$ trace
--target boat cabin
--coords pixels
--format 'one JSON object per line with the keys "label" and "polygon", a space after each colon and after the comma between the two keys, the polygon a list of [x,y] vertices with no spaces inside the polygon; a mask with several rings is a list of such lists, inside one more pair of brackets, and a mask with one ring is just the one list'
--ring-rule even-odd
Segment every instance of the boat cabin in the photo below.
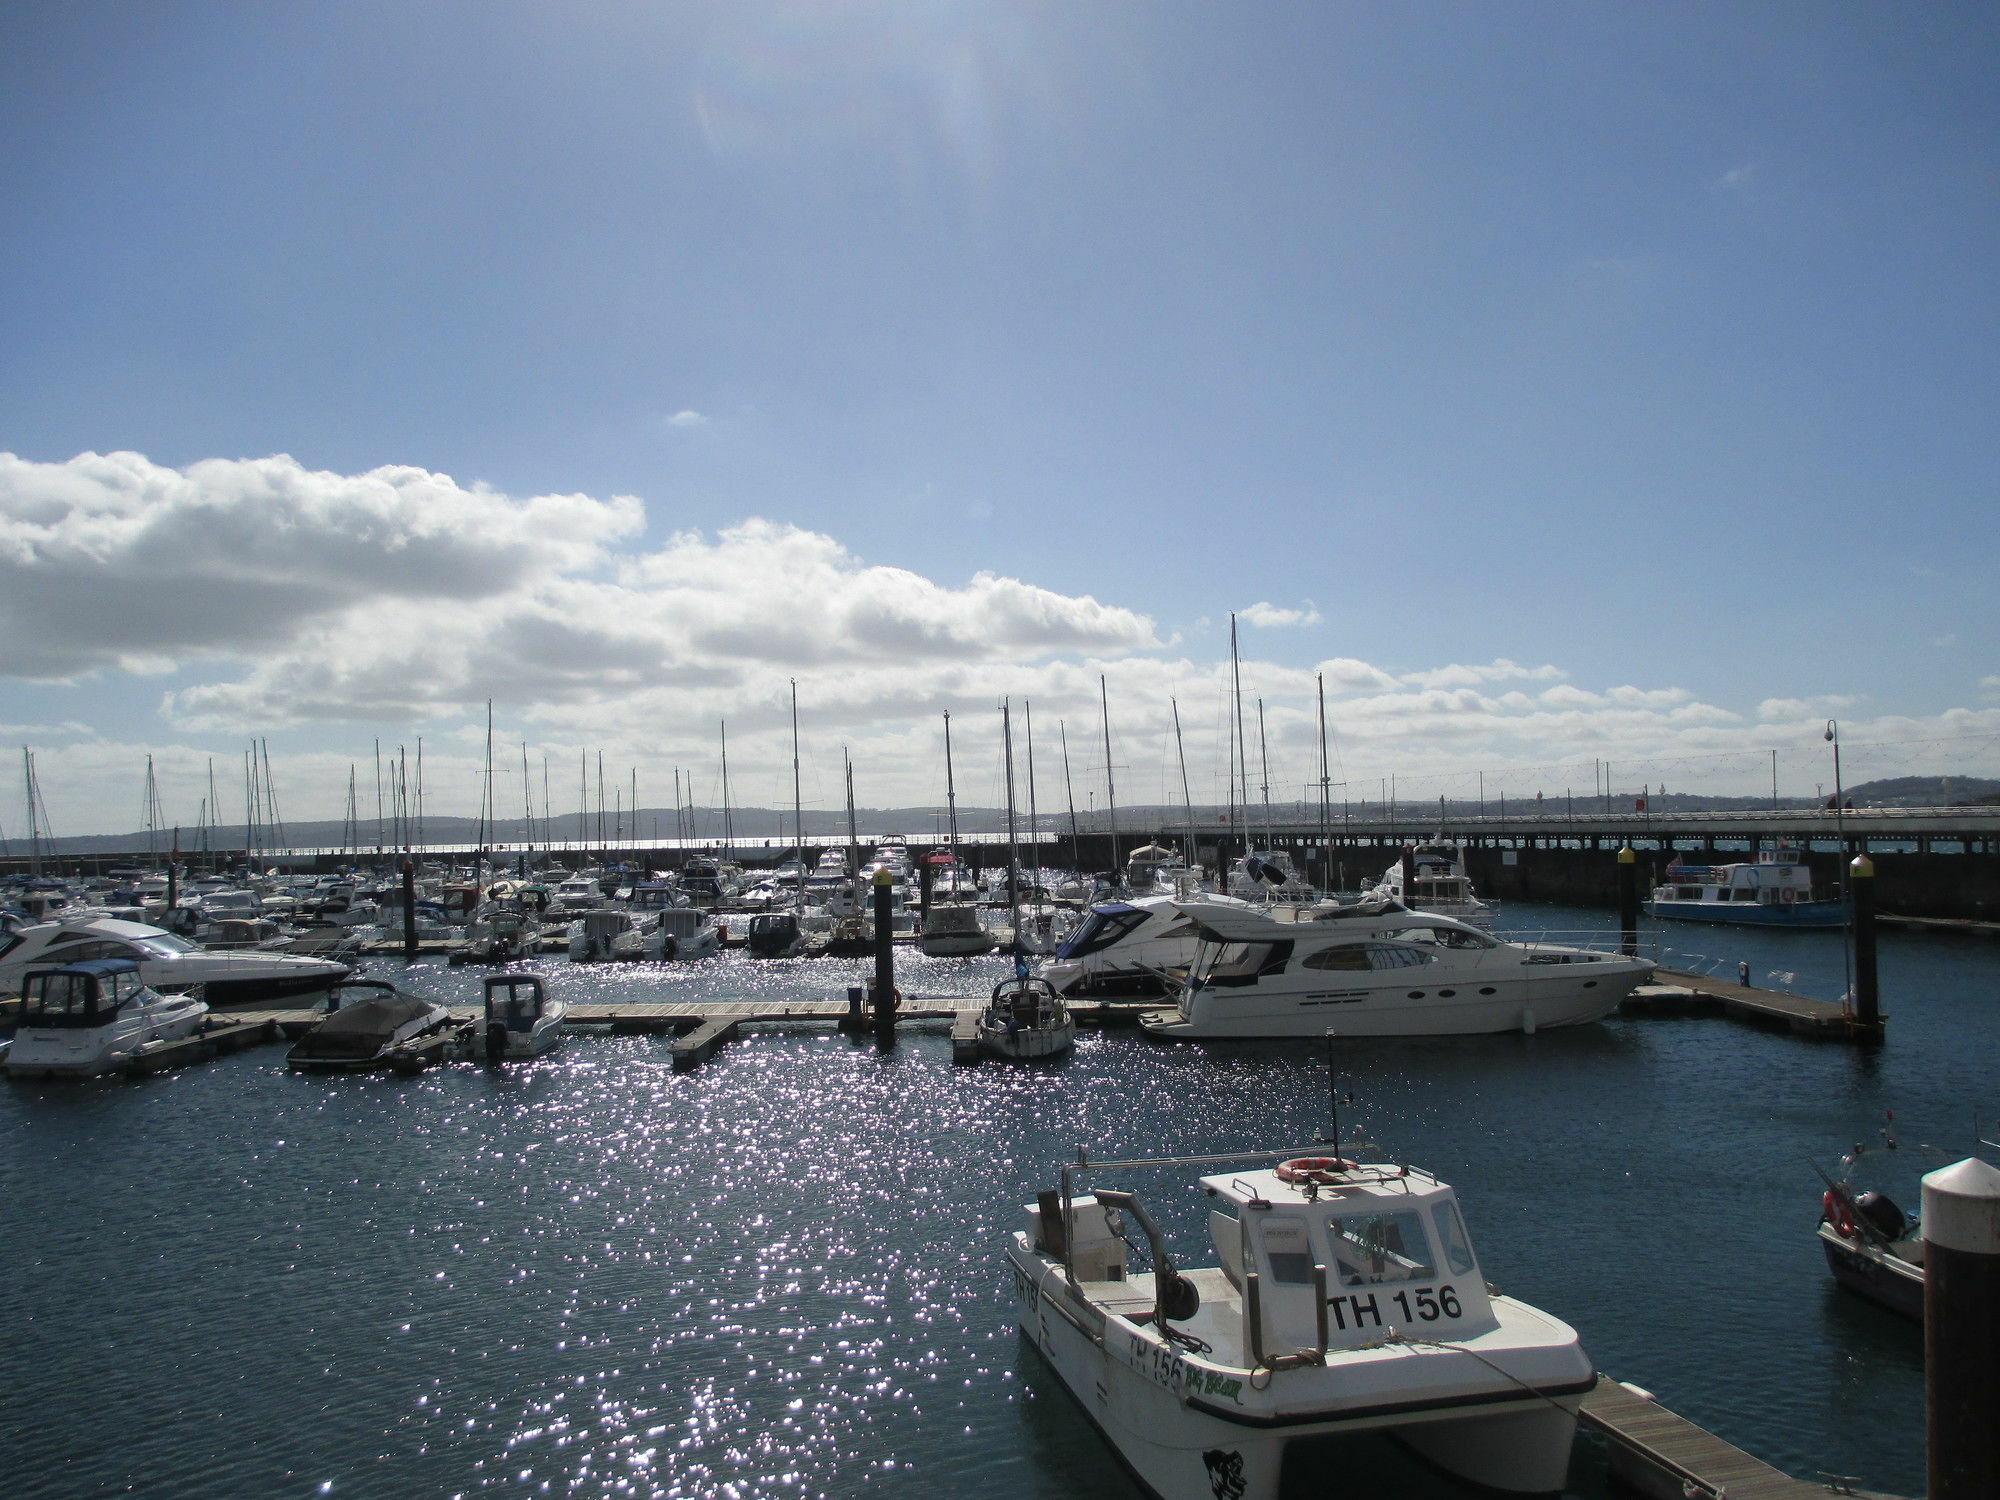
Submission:
{"label": "boat cabin", "polygon": [[538,974],[512,972],[485,976],[484,981],[484,1004],[485,1024],[490,1029],[498,1024],[513,1032],[530,1033],[543,1013],[549,997],[545,980]]}
{"label": "boat cabin", "polygon": [[1759,851],[1756,861],[1712,866],[1683,864],[1677,859],[1669,865],[1654,892],[1655,901],[1744,902],[1766,905],[1788,905],[1814,901],[1810,871],[1796,849],[1781,848]]}
{"label": "boat cabin", "polygon": [[687,907],[673,907],[660,911],[656,924],[657,930],[679,943],[684,943],[696,937],[706,920],[703,913]]}
{"label": "boat cabin", "polygon": [[126,1005],[151,996],[140,975],[138,965],[130,959],[103,958],[80,961],[58,969],[33,970],[23,978],[21,1028],[91,1029],[109,1024]]}
{"label": "boat cabin", "polygon": [[632,909],[644,911],[657,911],[676,905],[676,892],[669,883],[658,881],[646,881],[632,887],[629,904]]}
{"label": "boat cabin", "polygon": [[[1188,1317],[1168,1310],[1180,1330],[1209,1343],[1222,1363],[1250,1366],[1271,1356],[1357,1349],[1381,1343],[1392,1329],[1409,1338],[1469,1339],[1499,1327],[1451,1186],[1414,1167],[1313,1157],[1294,1159],[1275,1168],[1205,1176],[1199,1182],[1211,1205],[1207,1225],[1210,1244],[1195,1260],[1214,1258],[1215,1269],[1176,1271],[1197,1289],[1199,1305]],[[1135,1235],[1120,1210],[1088,1195],[1069,1198],[1066,1267],[1083,1295],[1138,1323],[1155,1321],[1161,1239],[1149,1253],[1155,1269],[1134,1275],[1127,1261]],[[1041,1214],[1056,1205],[1053,1193],[1031,1213],[1031,1239],[1046,1246]]]}

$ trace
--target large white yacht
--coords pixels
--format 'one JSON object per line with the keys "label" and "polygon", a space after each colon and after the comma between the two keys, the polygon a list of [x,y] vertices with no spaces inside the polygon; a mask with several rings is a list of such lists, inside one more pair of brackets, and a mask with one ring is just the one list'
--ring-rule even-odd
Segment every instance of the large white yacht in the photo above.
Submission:
{"label": "large white yacht", "polygon": [[7,1072],[19,1076],[91,1076],[116,1069],[150,1045],[180,1040],[200,1030],[209,1011],[205,1002],[182,995],[163,996],[144,984],[137,964],[128,959],[98,958],[33,971],[24,977],[22,1017],[6,1061]]}
{"label": "large white yacht", "polygon": [[1594,1021],[1610,1013],[1655,968],[1651,960],[1589,949],[1503,942],[1463,922],[1378,901],[1346,907],[1330,904],[1269,915],[1256,911],[1201,910],[1190,914],[1199,947],[1171,1010],[1151,1013],[1141,1023],[1155,1036],[1185,1039],[1224,1037],[1458,1035],[1541,1029]]}
{"label": "large white yacht", "polygon": [[1411,847],[1410,861],[1414,890],[1405,891],[1402,859],[1389,867],[1373,891],[1415,910],[1451,917],[1490,932],[1494,919],[1493,907],[1475,894],[1458,846],[1440,837]]}
{"label": "large white yacht", "polygon": [[352,967],[338,961],[252,949],[217,954],[157,927],[105,917],[79,917],[64,921],[29,925],[0,934],[0,993],[15,993],[27,971],[90,959],[119,958],[136,962],[145,985],[164,994],[202,986],[204,997],[212,1008],[324,991],[350,974]]}
{"label": "large white yacht", "polygon": [[[1288,1444],[1304,1438],[1387,1429],[1441,1470],[1496,1490],[1548,1494],[1564,1488],[1580,1402],[1597,1377],[1575,1331],[1558,1318],[1488,1288],[1449,1185],[1418,1168],[1307,1155],[1256,1169],[1244,1155],[1065,1165],[1056,1189],[1040,1193],[1008,1249],[1020,1326],[1149,1493],[1167,1500],[1276,1500]],[[1181,1269],[1166,1232],[1133,1191],[1078,1192],[1080,1175],[1114,1169],[1144,1170],[1143,1182],[1175,1167],[1209,1170],[1195,1180],[1210,1204],[1205,1268]]]}

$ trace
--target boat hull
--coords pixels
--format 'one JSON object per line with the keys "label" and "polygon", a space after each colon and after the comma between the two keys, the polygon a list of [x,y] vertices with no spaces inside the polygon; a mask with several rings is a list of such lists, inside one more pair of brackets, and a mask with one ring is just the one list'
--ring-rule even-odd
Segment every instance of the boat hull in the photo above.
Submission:
{"label": "boat hull", "polygon": [[982,1022],[978,1030],[981,1048],[990,1055],[1005,1060],[1032,1060],[1059,1056],[1071,1050],[1075,1039],[1075,1025],[1071,1020],[1054,1027],[1022,1027],[1010,1032],[1004,1027]]}
{"label": "boat hull", "polygon": [[86,1078],[117,1071],[151,1045],[179,1041],[202,1030],[209,1009],[202,1001],[163,996],[160,1002],[133,1016],[121,1016],[110,1025],[86,1029],[21,1027],[5,1057],[5,1070],[9,1076]]}
{"label": "boat hull", "polygon": [[1150,1343],[1142,1350],[1118,1321],[1107,1321],[1100,1336],[1085,1329],[1089,1318],[1067,1299],[1061,1270],[1027,1246],[1023,1235],[1008,1250],[1015,1281],[1018,1326],[1143,1487],[1162,1500],[1277,1500],[1287,1444],[1295,1439],[1390,1429],[1433,1462],[1470,1482],[1513,1494],[1553,1494],[1564,1488],[1574,1438],[1577,1406],[1595,1374],[1552,1389],[1527,1390],[1506,1382],[1478,1395],[1363,1406],[1348,1400],[1314,1411],[1260,1392],[1244,1370],[1221,1376],[1178,1358],[1164,1361]]}
{"label": "boat hull", "polygon": [[1919,1323],[1924,1319],[1925,1282],[1922,1268],[1870,1248],[1860,1241],[1846,1239],[1823,1222],[1818,1231],[1828,1268],[1837,1285]]}
{"label": "boat hull", "polygon": [[1664,920],[1691,921],[1730,925],[1806,929],[1840,928],[1845,925],[1845,905],[1838,901],[1813,901],[1784,904],[1654,900],[1646,904],[1649,914]]}

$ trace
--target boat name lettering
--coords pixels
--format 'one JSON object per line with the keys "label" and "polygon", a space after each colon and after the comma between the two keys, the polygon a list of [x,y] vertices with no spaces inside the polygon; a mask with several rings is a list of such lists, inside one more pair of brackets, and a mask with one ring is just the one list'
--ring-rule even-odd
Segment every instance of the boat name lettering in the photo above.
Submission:
{"label": "boat name lettering", "polygon": [[1331,1297],[1327,1303],[1338,1331],[1385,1326],[1385,1315],[1400,1311],[1404,1322],[1414,1320],[1428,1322],[1461,1317],[1463,1309],[1452,1285],[1443,1285],[1434,1290],[1429,1287],[1400,1290],[1392,1294],[1376,1293]]}
{"label": "boat name lettering", "polygon": [[1191,1365],[1178,1353],[1137,1334],[1129,1334],[1128,1339],[1127,1362],[1154,1383],[1187,1396],[1202,1395],[1224,1397],[1238,1405],[1242,1404],[1242,1379]]}

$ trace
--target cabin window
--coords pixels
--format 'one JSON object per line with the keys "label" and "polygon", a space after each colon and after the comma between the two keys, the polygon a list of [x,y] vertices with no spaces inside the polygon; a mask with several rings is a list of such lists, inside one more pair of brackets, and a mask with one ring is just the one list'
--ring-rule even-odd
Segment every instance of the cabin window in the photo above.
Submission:
{"label": "cabin window", "polygon": [[1300,962],[1303,969],[1342,971],[1365,971],[1371,968],[1365,944],[1351,943],[1332,946],[1306,955]]}
{"label": "cabin window", "polygon": [[1106,948],[1126,937],[1147,920],[1148,912],[1136,908],[1120,911],[1093,911],[1073,935],[1061,946],[1056,955],[1057,959],[1075,959]]}
{"label": "cabin window", "polygon": [[1283,971],[1294,947],[1292,940],[1273,942],[1204,942],[1189,978],[1194,985],[1247,986],[1255,983],[1258,978]]}
{"label": "cabin window", "polygon": [[1348,1285],[1371,1285],[1432,1278],[1435,1274],[1421,1217],[1415,1210],[1331,1219],[1329,1223],[1332,1244],[1342,1281]]}
{"label": "cabin window", "polygon": [[1313,1258],[1306,1224],[1303,1220],[1277,1217],[1263,1219],[1261,1231],[1265,1255],[1273,1281],[1285,1284],[1308,1285],[1312,1283]]}
{"label": "cabin window", "polygon": [[1455,1203],[1447,1201],[1433,1206],[1432,1219],[1445,1262],[1451,1274],[1463,1276],[1472,1274],[1476,1263]]}
{"label": "cabin window", "polygon": [[1424,952],[1414,947],[1404,947],[1381,943],[1369,943],[1367,949],[1371,968],[1377,970],[1389,970],[1423,965],[1435,961],[1436,954]]}

